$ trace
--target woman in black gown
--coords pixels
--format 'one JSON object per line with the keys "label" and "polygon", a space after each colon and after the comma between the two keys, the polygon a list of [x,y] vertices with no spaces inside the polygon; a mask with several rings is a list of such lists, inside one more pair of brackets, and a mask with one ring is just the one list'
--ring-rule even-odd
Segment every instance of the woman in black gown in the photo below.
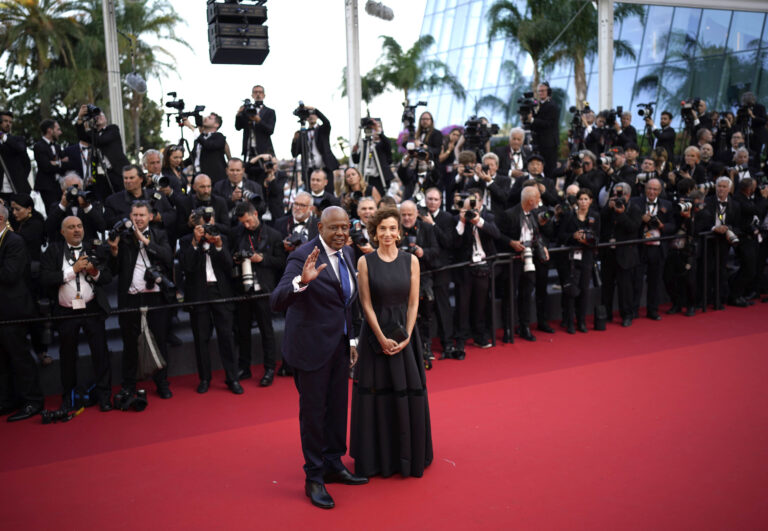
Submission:
{"label": "woman in black gown", "polygon": [[414,327],[417,315],[420,272],[418,258],[398,250],[401,230],[398,210],[385,208],[377,212],[369,224],[368,231],[378,248],[376,252],[365,255],[358,262],[358,287],[365,319],[358,343],[359,358],[353,387],[350,454],[355,460],[355,473],[366,477],[377,475],[387,477],[399,472],[403,476],[420,477],[433,458],[430,423],[425,374],[417,331]]}

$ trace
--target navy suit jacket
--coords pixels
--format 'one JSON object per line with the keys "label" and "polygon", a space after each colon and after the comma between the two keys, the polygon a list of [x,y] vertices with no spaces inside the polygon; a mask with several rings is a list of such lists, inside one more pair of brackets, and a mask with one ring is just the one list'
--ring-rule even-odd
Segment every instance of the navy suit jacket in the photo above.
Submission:
{"label": "navy suit jacket", "polygon": [[[347,266],[351,269],[354,282],[354,293],[351,301],[346,305],[343,299],[342,288],[318,235],[298,248],[289,256],[285,272],[270,297],[272,311],[286,311],[285,326],[282,353],[289,365],[300,370],[309,371],[317,370],[329,361],[344,338],[345,321],[349,337],[356,337],[352,309],[356,302],[358,290],[352,249],[348,245],[342,249]],[[302,292],[294,292],[292,281],[296,276],[300,276],[306,259],[316,246],[320,251],[316,266],[327,264],[326,268]]]}

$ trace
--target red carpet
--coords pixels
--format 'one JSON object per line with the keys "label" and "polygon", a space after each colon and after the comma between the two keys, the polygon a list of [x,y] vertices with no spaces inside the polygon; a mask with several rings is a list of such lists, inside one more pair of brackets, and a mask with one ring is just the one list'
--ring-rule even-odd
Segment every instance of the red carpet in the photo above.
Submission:
{"label": "red carpet", "polygon": [[0,423],[0,519],[3,529],[260,529],[313,527],[321,529],[508,529],[759,529],[768,521],[768,332],[768,305],[714,312],[692,318],[668,317],[659,323],[639,318],[629,330],[610,324],[608,331],[575,336],[538,334],[539,341],[481,351],[469,347],[466,361],[441,361],[428,375],[436,460],[421,479],[374,479],[365,487],[329,486],[338,506],[332,512],[315,509],[304,496],[297,414],[297,394],[290,379],[280,378],[271,389],[259,389],[253,379],[245,382],[246,394],[238,397],[228,392],[220,379],[206,396],[195,394],[196,377],[174,379],[175,398],[165,402],[151,394],[149,409],[142,413],[99,412],[93,407],[68,424],[44,426],[36,420],[13,424]]}

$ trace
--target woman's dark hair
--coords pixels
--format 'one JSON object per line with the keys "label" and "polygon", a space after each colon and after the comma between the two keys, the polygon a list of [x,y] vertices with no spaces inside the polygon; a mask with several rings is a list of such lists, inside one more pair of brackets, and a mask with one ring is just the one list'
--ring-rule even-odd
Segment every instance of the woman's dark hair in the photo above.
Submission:
{"label": "woman's dark hair", "polygon": [[367,225],[368,234],[373,241],[378,244],[376,237],[376,232],[378,227],[385,219],[394,218],[397,220],[399,231],[401,228],[401,224],[399,211],[395,208],[389,207],[384,207],[377,210]]}
{"label": "woman's dark hair", "polygon": [[584,188],[580,188],[577,194],[577,199],[582,195],[587,195],[590,199],[594,199],[593,193],[591,189],[583,187]]}
{"label": "woman's dark hair", "polygon": [[163,150],[163,154],[162,169],[170,169],[170,157],[174,151],[182,151],[183,154],[183,148],[179,145],[173,144],[168,146]]}
{"label": "woman's dark hair", "polygon": [[31,208],[31,217],[35,218],[44,219],[41,213],[37,211],[34,207],[34,202],[29,194],[19,193],[12,197],[11,201],[16,203],[20,206],[24,208]]}

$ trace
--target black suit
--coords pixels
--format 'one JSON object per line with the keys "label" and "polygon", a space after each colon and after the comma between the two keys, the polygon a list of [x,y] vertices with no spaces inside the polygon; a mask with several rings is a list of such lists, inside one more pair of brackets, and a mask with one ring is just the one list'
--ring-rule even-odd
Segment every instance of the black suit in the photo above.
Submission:
{"label": "black suit", "polygon": [[[328,176],[328,186],[327,191],[333,192],[333,177],[332,172],[339,168],[339,163],[331,151],[330,138],[331,126],[330,122],[319,110],[315,109],[314,112],[322,123],[311,129],[306,130],[308,142],[309,155],[311,160],[312,148],[313,142],[321,156],[321,161],[313,160],[307,162],[311,167],[316,168],[324,169]],[[296,138],[292,139],[291,152],[293,157],[298,157],[301,153],[300,139]]]}
{"label": "black suit", "polygon": [[65,171],[72,171],[82,178],[86,189],[91,184],[92,170],[91,162],[92,152],[92,148],[78,144],[72,144],[63,149],[61,154],[69,160],[65,165]]}
{"label": "black suit", "polygon": [[[134,270],[138,261],[151,265],[159,266],[165,275],[170,279],[173,256],[167,236],[161,229],[150,228],[150,242],[146,249],[147,259],[140,255],[139,241],[133,235],[120,238],[117,257],[110,257],[109,263],[112,274],[118,276],[118,308],[139,308],[143,306],[155,306],[168,303],[176,299],[166,286],[161,286],[160,291],[148,293],[139,285],[140,292],[133,294],[129,292],[133,279]],[[122,358],[122,388],[131,390],[135,389],[138,358],[138,338],[140,331],[140,313],[135,312],[118,315],[124,347]],[[161,354],[167,359],[168,354],[166,340],[168,319],[166,310],[154,310],[147,313],[147,319],[150,329],[154,335]],[[153,378],[159,389],[168,386],[167,367],[156,372]]]}
{"label": "black suit", "polygon": [[[107,228],[101,203],[92,203],[89,211],[85,213],[84,209],[78,206],[76,215],[81,221],[83,225],[84,235],[84,240],[92,240],[98,238],[98,233]],[[67,217],[75,215],[72,206],[68,205],[66,208],[62,209],[60,205],[60,200],[49,204],[47,211],[48,216],[45,222],[45,227],[50,242],[56,241],[60,242],[64,241],[61,231],[61,223]]]}
{"label": "black suit", "polygon": [[[713,226],[726,225],[739,238],[743,237],[742,229],[744,225],[740,204],[729,195],[725,207],[721,209],[716,195],[705,197],[705,212],[707,217],[712,220]],[[721,300],[726,300],[730,295],[730,289],[728,280],[727,263],[730,246],[724,234],[715,236],[713,241],[708,242],[708,254],[706,258],[709,262],[708,272],[709,276],[708,282],[710,290],[714,290],[715,273],[717,269],[715,265],[715,253],[719,253],[719,287]],[[714,300],[710,296],[707,300]]]}
{"label": "black suit", "polygon": [[[302,446],[305,462],[304,468],[307,480],[323,484],[323,473],[343,470],[341,458],[346,452],[346,436],[348,401],[349,338],[357,336],[353,320],[353,307],[356,303],[357,289],[352,250],[348,247],[343,248],[344,259],[351,276],[353,294],[346,302],[340,282],[330,261],[336,259],[328,256],[319,237],[304,244],[289,256],[286,269],[270,299],[273,311],[286,311],[283,357],[294,369],[294,378],[300,398],[300,426]],[[316,246],[320,251],[316,266],[327,265],[303,291],[294,291],[293,281],[296,276],[300,276],[306,259]]]}
{"label": "black suit", "polygon": [[[526,171],[528,157],[532,154],[531,149],[523,145],[519,151],[520,152],[512,152],[511,147],[507,145],[508,146],[498,147],[492,150],[499,158],[499,163],[498,174],[511,177],[510,172],[513,168],[524,172]],[[513,156],[517,163],[518,164],[513,164]]]}
{"label": "black suit", "polygon": [[751,287],[757,274],[757,268],[763,269],[765,264],[758,263],[758,240],[757,235],[752,227],[753,221],[759,224],[762,220],[757,202],[752,198],[746,196],[738,190],[733,196],[733,201],[739,205],[740,215],[740,227],[741,234],[740,243],[736,249],[736,254],[739,259],[740,266],[738,272],[734,275],[731,287],[731,300],[748,295],[748,291]]}
{"label": "black suit", "polygon": [[222,197],[212,194],[209,200],[200,200],[195,193],[187,197],[183,205],[178,206],[178,221],[177,228],[179,237],[191,233],[192,229],[189,225],[189,218],[193,211],[201,207],[212,207],[214,211],[215,226],[226,236],[230,236],[231,232],[231,220],[226,202]]}
{"label": "black suit", "polygon": [[[236,187],[227,178],[216,183],[211,190],[213,194],[222,198],[225,200],[228,212],[232,213],[237,203],[232,200],[232,195]],[[257,208],[260,214],[266,211],[265,195],[262,186],[256,182],[244,178],[241,182],[243,190],[246,190],[261,197],[262,201]]]}
{"label": "black suit", "polygon": [[[132,207],[132,203],[138,199],[127,191],[123,190],[111,195],[104,200],[104,218],[105,228],[109,229],[113,227],[115,223],[125,218],[129,218]],[[151,225],[163,229],[167,232],[173,232],[177,224],[177,212],[171,205],[166,196],[158,191],[159,197],[155,197],[155,189],[142,188],[142,194],[139,199],[154,203],[154,210],[161,215],[161,222],[159,223],[152,221]]]}
{"label": "black suit", "polygon": [[416,169],[410,166],[404,166],[401,164],[397,170],[398,175],[403,186],[403,200],[413,199],[414,194],[419,193],[424,194],[427,189],[431,187],[436,187],[441,188],[440,176],[437,169],[433,169],[419,174]]}
{"label": "black suit", "polygon": [[[80,330],[84,332],[89,344],[95,380],[96,393],[101,400],[109,400],[111,392],[111,364],[107,344],[105,325],[106,314],[111,310],[104,288],[112,282],[111,272],[106,268],[101,269],[97,278],[93,278],[84,271],[78,274],[80,285],[89,284],[93,291],[93,299],[87,302],[85,309],[78,310],[62,305],[59,299],[59,291],[62,285],[67,283],[64,274],[64,260],[68,261],[67,269],[71,269],[74,260],[67,242],[59,241],[51,244],[43,255],[41,262],[41,282],[44,288],[48,290],[55,316],[72,316],[81,313],[102,313],[95,317],[72,318],[57,322],[60,342],[61,378],[63,391],[65,396],[73,390],[77,384],[77,349]],[[83,252],[93,252],[89,241],[84,240],[82,244],[83,250],[78,252],[77,257]]]}
{"label": "black suit", "polygon": [[40,192],[44,204],[48,205],[57,199],[62,191],[56,176],[63,176],[68,166],[68,163],[62,163],[61,159],[65,156],[60,145],[55,142],[48,142],[43,138],[34,144],[33,149],[34,156],[37,166],[37,173],[35,179],[35,185],[34,189]]}
{"label": "black suit", "polygon": [[[27,325],[9,325],[0,327],[0,406],[5,408],[25,404],[42,404],[43,398],[39,385],[37,366],[29,350],[29,344],[26,337]],[[6,228],[0,237],[0,288],[3,294],[3,303],[0,307],[0,320],[16,320],[34,316],[34,305],[29,289],[29,258],[24,239]]]}
{"label": "black suit", "polygon": [[[249,231],[241,224],[235,227],[233,234],[233,250],[246,250],[257,253],[264,258],[259,262],[250,261],[254,279],[254,285],[252,293],[267,294],[273,291],[286,264],[286,257],[281,234],[273,228],[261,223],[255,231]],[[268,296],[237,304],[237,338],[239,349],[238,369],[245,371],[250,371],[252,356],[252,323],[255,318],[259,329],[265,369],[274,369],[276,365],[277,348]],[[238,274],[234,280],[237,294],[245,294],[241,273],[243,265],[237,264]]]}
{"label": "black suit", "polygon": [[[28,180],[28,177],[31,170],[31,165],[27,151],[25,141],[23,137],[11,135],[3,136],[0,140],[0,155],[10,175],[16,193],[24,193],[29,194],[31,190]],[[4,181],[6,177],[2,164],[0,164],[0,189],[2,189]]]}
{"label": "black suit", "polygon": [[[618,297],[619,309],[622,319],[633,319],[633,290],[632,285],[634,269],[639,263],[639,252],[636,245],[626,245],[612,249],[608,247],[601,250],[601,261],[603,282],[602,293],[602,302],[608,312],[609,318],[612,314],[614,293],[614,289],[618,286]],[[642,212],[637,204],[630,201],[622,213],[618,213],[607,204],[600,213],[601,227],[600,241],[607,242],[613,240],[618,242],[636,239],[640,231]]]}
{"label": "black suit", "polygon": [[484,189],[484,194],[483,198],[485,205],[496,218],[503,213],[506,208],[511,190],[511,178],[498,172],[489,183],[481,180],[478,182],[479,188]]}
{"label": "black suit", "polygon": [[631,124],[625,128],[624,127],[618,135],[618,140],[617,144],[621,146],[625,150],[629,144],[633,144],[637,145],[637,131]]}
{"label": "black suit", "polygon": [[[244,130],[243,134],[242,151],[243,157],[247,160],[259,154],[269,153],[274,155],[274,151],[271,139],[276,123],[276,115],[274,110],[263,105],[259,107],[258,114],[261,120],[257,122],[250,120],[245,112],[237,113],[235,120],[235,126],[236,130]],[[255,150],[250,146],[255,143]]]}
{"label": "black suit", "polygon": [[563,292],[565,303],[565,313],[567,321],[572,323],[574,318],[579,325],[585,324],[589,295],[590,278],[592,278],[596,249],[582,243],[574,238],[574,234],[580,230],[591,230],[597,244],[600,233],[600,222],[599,213],[595,210],[590,209],[582,222],[579,218],[575,210],[567,210],[558,232],[558,240],[561,245],[580,247],[580,253],[572,252],[567,255],[568,260],[561,261],[561,267],[564,271],[559,271],[563,285],[569,282],[578,288],[578,293],[575,297],[564,288]]}
{"label": "black suit", "polygon": [[[433,226],[417,219],[414,226],[409,229],[403,228],[403,239],[400,245],[417,246],[422,249],[423,253],[419,260],[421,273],[426,272],[438,266],[441,262],[441,250],[438,243]],[[431,275],[421,275],[420,292],[417,320],[419,335],[424,345],[425,353],[431,352],[431,325],[434,306],[434,283]]]}
{"label": "black suit", "polygon": [[101,155],[101,159],[106,167],[108,176],[113,188],[102,178],[97,177],[94,188],[99,198],[103,200],[112,193],[123,189],[122,168],[130,163],[124,152],[119,128],[115,125],[108,125],[103,129],[94,133],[90,131],[86,131],[82,123],[76,125],[76,131],[79,139],[89,143],[93,147],[97,148]]}
{"label": "black suit", "polygon": [[559,124],[560,110],[557,104],[550,99],[540,104],[538,111],[534,113],[534,118],[531,124],[531,130],[533,134],[533,144],[545,160],[544,169],[545,176],[553,173],[556,166],[558,156],[559,138]]}
{"label": "black suit", "polygon": [[[207,250],[203,241],[193,246],[193,234],[189,234],[180,239],[178,255],[181,266],[184,272],[185,301],[196,302],[232,297],[231,276],[233,261],[226,237],[222,236],[222,249],[217,249],[212,243]],[[222,303],[191,306],[190,312],[198,374],[201,381],[210,381],[212,377],[209,343],[213,326],[215,326],[219,351],[228,384],[238,380],[233,333],[234,303]],[[207,278],[206,265],[208,257],[215,277],[211,279]]]}
{"label": "black suit", "polygon": [[319,235],[317,224],[319,220],[314,215],[310,215],[305,221],[304,225],[298,228],[292,213],[286,215],[279,218],[274,222],[273,227],[280,233],[283,238],[286,238],[296,232],[302,233],[302,238],[306,241],[313,239]]}
{"label": "black suit", "polygon": [[[202,173],[208,176],[213,184],[221,180],[226,179],[226,167],[227,161],[225,151],[226,141],[226,137],[222,134],[218,132],[200,133],[195,140],[191,150],[190,155],[185,161],[185,165],[193,165],[195,175]],[[196,164],[198,148],[200,149],[199,166]]]}
{"label": "black suit", "polygon": [[653,134],[656,138],[655,148],[661,147],[665,148],[667,152],[667,159],[671,161],[674,159],[674,153],[676,134],[674,130],[671,126],[667,126],[660,129],[653,130]]}
{"label": "black suit", "polygon": [[511,187],[508,198],[507,205],[509,207],[514,206],[520,203],[523,185],[528,181],[535,179],[539,182],[544,185],[545,189],[541,196],[542,203],[547,206],[553,206],[559,203],[559,199],[554,182],[551,178],[539,176],[535,177],[526,173],[524,176],[517,178]]}
{"label": "black suit", "polygon": [[[435,301],[435,314],[437,318],[437,332],[444,351],[446,347],[452,344],[453,328],[453,314],[450,302],[449,291],[449,285],[455,273],[450,270],[432,273]],[[439,210],[432,215],[434,220],[433,231],[440,249],[439,253],[431,262],[431,268],[441,268],[451,263],[454,244],[453,236],[456,222],[451,214],[443,210]]]}

